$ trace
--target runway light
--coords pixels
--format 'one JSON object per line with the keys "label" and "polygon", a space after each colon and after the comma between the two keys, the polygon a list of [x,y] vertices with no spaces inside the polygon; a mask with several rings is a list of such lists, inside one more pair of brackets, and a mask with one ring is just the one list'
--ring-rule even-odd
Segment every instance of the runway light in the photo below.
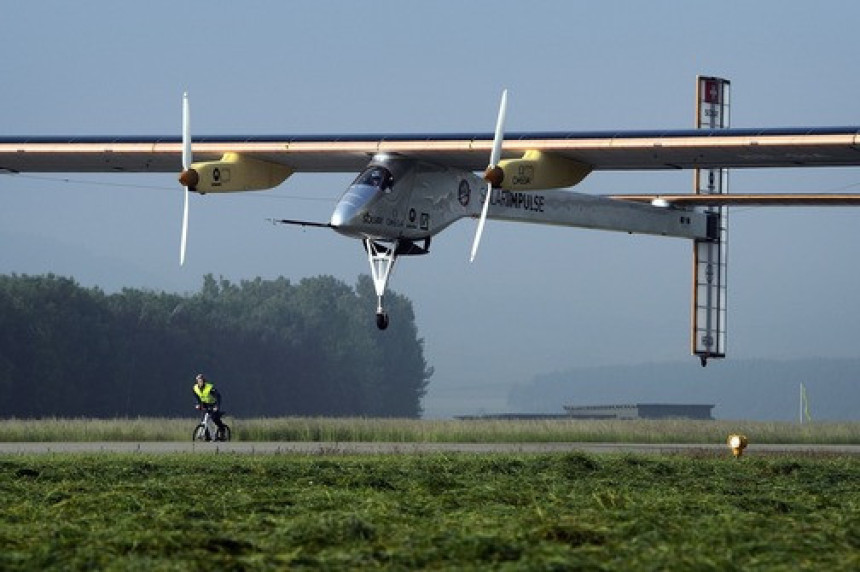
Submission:
{"label": "runway light", "polygon": [[727,445],[730,447],[735,458],[739,458],[743,454],[743,450],[748,446],[748,440],[746,436],[741,434],[730,434],[727,439]]}

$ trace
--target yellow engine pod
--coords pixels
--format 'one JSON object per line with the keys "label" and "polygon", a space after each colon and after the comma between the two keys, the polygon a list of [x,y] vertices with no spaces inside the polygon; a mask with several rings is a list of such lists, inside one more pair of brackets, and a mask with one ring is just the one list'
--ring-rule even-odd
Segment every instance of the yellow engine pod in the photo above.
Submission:
{"label": "yellow engine pod", "polygon": [[571,187],[582,181],[592,170],[591,166],[581,162],[536,150],[529,150],[519,159],[507,159],[499,162],[499,167],[503,169],[504,175],[501,188],[508,190],[515,190],[524,191]]}
{"label": "yellow engine pod", "polygon": [[192,164],[191,168],[197,171],[199,179],[195,189],[202,194],[208,193],[237,192],[270,189],[279,185],[292,174],[293,170],[286,166],[279,164],[243,156],[237,153],[225,153],[220,160]]}

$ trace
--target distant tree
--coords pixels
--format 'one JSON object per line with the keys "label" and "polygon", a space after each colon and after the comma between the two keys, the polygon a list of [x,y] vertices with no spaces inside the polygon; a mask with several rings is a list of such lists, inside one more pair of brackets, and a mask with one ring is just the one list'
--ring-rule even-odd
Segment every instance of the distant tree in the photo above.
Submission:
{"label": "distant tree", "polygon": [[95,288],[83,288],[70,279],[54,276],[11,276],[0,276],[0,416],[170,416],[190,414],[192,377],[200,370],[206,373],[224,390],[226,407],[241,416],[309,415],[416,416],[421,414],[421,401],[433,368],[427,368],[409,300],[391,293],[389,305],[398,318],[386,332],[378,332],[368,311],[373,291],[369,277],[362,276],[354,289],[330,276],[305,279],[293,286],[287,278],[248,280],[236,284],[207,275],[199,292],[183,295],[126,288],[110,296]]}
{"label": "distant tree", "polygon": [[[433,368],[429,367],[424,357],[424,341],[417,337],[417,328],[412,304],[407,298],[392,292],[385,297],[391,315],[397,317],[391,321],[388,329],[382,332],[366,326],[369,320],[365,309],[361,329],[369,334],[369,342],[378,352],[368,373],[373,378],[367,382],[376,388],[372,393],[376,401],[367,407],[373,416],[416,417],[422,414],[421,399],[425,396],[429,380],[433,373]],[[356,292],[360,301],[359,306],[365,308],[376,302],[376,295],[371,276],[361,275],[356,286]]]}
{"label": "distant tree", "polygon": [[71,279],[48,275],[36,277],[3,277],[0,283],[6,308],[3,324],[3,357],[0,362],[7,364],[4,369],[13,371],[8,402],[4,399],[3,410],[12,409],[19,415],[81,415],[88,411],[105,415],[109,407],[102,393],[112,365],[110,315],[104,301],[104,294],[98,289],[84,290]]}

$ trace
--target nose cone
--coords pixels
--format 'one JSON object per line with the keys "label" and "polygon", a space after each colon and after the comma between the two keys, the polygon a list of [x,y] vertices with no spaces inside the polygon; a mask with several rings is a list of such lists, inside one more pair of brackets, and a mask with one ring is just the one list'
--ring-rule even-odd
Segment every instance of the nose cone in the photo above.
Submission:
{"label": "nose cone", "polygon": [[351,221],[356,217],[357,211],[355,206],[342,200],[337,205],[331,216],[330,225],[339,232],[347,231],[351,225]]}
{"label": "nose cone", "polygon": [[347,236],[354,237],[361,237],[362,215],[367,205],[373,197],[375,189],[362,185],[352,185],[340,200],[336,206],[330,220],[330,225],[338,232]]}

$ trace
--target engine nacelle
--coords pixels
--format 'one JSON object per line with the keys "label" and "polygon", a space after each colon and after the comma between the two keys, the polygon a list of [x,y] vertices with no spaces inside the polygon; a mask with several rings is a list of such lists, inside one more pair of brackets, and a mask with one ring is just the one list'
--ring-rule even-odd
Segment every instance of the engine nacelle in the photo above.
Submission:
{"label": "engine nacelle", "polygon": [[289,177],[293,172],[289,167],[279,164],[243,156],[237,153],[225,153],[220,160],[195,163],[190,166],[197,173],[198,179],[194,189],[199,193],[219,193],[248,191],[270,189],[279,185]]}
{"label": "engine nacelle", "polygon": [[582,181],[593,169],[590,165],[555,155],[546,153],[536,150],[529,150],[519,159],[507,159],[499,162],[499,166],[504,172],[501,188],[508,190],[523,191],[572,187]]}

